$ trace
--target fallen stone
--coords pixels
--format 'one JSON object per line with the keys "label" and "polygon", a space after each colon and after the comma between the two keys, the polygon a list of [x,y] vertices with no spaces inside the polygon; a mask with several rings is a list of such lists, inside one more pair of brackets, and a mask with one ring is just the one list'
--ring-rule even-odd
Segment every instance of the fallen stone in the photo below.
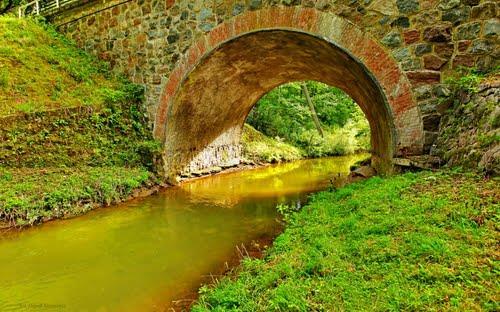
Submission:
{"label": "fallen stone", "polygon": [[362,166],[352,171],[351,175],[356,176],[361,176],[367,178],[377,175],[375,169],[370,166]]}

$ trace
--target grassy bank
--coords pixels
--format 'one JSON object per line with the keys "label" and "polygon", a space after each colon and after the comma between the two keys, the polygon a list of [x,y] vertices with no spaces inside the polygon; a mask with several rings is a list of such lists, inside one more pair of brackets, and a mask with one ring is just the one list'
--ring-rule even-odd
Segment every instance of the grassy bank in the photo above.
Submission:
{"label": "grassy bank", "polygon": [[55,31],[51,26],[36,20],[0,16],[0,226],[33,224],[49,219],[75,215],[98,206],[106,205],[126,199],[136,190],[157,183],[158,162],[161,145],[153,140],[149,123],[143,110],[143,89],[110,72],[107,64],[77,48],[74,44]]}
{"label": "grassy bank", "polygon": [[105,103],[107,98],[123,86],[123,81],[109,72],[109,66],[105,63],[79,49],[70,41],[56,32],[52,26],[32,19],[20,19],[9,16],[0,16],[0,117],[22,113],[40,112],[56,109],[81,106],[88,106],[96,108],[102,107]]}
{"label": "grassy bank", "polygon": [[241,141],[243,151],[243,157],[247,160],[259,163],[273,163],[277,162],[298,160],[304,157],[303,153],[298,148],[277,139],[271,138],[263,134],[251,126],[252,125],[245,124],[243,130]]}
{"label": "grassy bank", "polygon": [[97,206],[106,206],[124,199],[131,195],[134,190],[143,187],[151,187],[154,183],[154,176],[145,169],[117,167],[78,167],[73,169],[66,168],[32,169],[33,168],[0,169],[0,205],[2,209],[2,218],[6,225],[13,224],[21,225],[37,223],[49,219],[78,215]]}
{"label": "grassy bank", "polygon": [[205,286],[200,289],[201,296],[193,311],[270,311],[378,311],[415,310],[425,311],[452,310],[460,311],[481,310],[491,311],[498,310],[499,279],[498,272],[498,216],[500,187],[498,178],[490,180],[473,174],[446,172],[424,172],[386,178],[375,177],[334,191],[323,192],[313,196],[309,204],[299,212],[286,215],[288,227],[262,259],[246,259],[235,276],[225,278],[212,288]]}

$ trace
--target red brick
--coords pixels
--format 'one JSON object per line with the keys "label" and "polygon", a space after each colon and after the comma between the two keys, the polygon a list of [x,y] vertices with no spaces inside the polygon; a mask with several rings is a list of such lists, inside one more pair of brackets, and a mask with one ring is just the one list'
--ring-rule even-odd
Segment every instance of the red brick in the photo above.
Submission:
{"label": "red brick", "polygon": [[250,11],[245,14],[236,17],[235,21],[234,22],[234,34],[235,36],[246,33],[253,30],[256,30],[257,26],[258,16],[258,11]]}
{"label": "red brick", "polygon": [[210,46],[214,47],[230,38],[232,34],[232,30],[230,26],[230,23],[222,23],[214,29],[209,33],[208,41]]}
{"label": "red brick", "polygon": [[459,41],[458,44],[458,52],[466,52],[466,51],[469,47],[471,45],[471,41],[469,40],[465,40],[463,41]]}
{"label": "red brick", "polygon": [[[396,116],[401,115],[401,113],[406,111],[411,108],[415,106],[415,104],[413,101],[409,87],[406,87],[404,91],[398,96],[391,101],[390,100],[391,107]],[[396,119],[398,119],[397,116]]]}
{"label": "red brick", "polygon": [[192,68],[204,54],[206,50],[205,40],[202,39],[197,41],[189,50],[187,54],[187,64],[189,68]]}
{"label": "red brick", "polygon": [[319,16],[317,10],[309,8],[299,8],[301,7],[297,8],[297,12],[295,16],[295,27],[306,31],[313,32],[317,32],[318,30],[318,24]]}
{"label": "red brick", "polygon": [[168,9],[174,5],[175,4],[175,0],[166,0],[166,8]]}

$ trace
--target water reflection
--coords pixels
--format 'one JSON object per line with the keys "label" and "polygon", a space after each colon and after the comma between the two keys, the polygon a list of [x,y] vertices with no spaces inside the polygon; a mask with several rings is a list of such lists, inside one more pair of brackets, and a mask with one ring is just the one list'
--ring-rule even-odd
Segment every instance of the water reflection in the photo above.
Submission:
{"label": "water reflection", "polygon": [[132,311],[163,310],[173,300],[197,288],[207,274],[217,271],[227,261],[233,257],[236,245],[247,244],[264,236],[274,236],[281,230],[275,206],[283,202],[301,205],[307,193],[325,188],[333,177],[347,174],[350,164],[364,156],[355,156],[302,161],[252,170],[219,175],[187,182],[178,187],[168,189],[160,194],[108,209],[99,209],[79,218],[54,222],[28,230],[0,236],[0,311],[34,310],[45,307],[60,311]]}

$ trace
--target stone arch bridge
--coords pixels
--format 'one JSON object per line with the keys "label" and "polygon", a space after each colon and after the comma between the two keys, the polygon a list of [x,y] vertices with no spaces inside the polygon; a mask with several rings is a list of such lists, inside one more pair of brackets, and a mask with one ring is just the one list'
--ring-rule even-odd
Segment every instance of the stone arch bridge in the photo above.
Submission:
{"label": "stone arch bridge", "polygon": [[146,87],[147,108],[154,125],[154,136],[166,143],[164,156],[166,175],[172,179],[180,173],[215,166],[231,165],[239,162],[239,142],[242,126],[248,113],[259,98],[275,87],[290,81],[317,80],[343,89],[360,105],[370,123],[372,138],[372,162],[381,172],[390,170],[393,156],[426,154],[431,149],[439,128],[440,112],[437,97],[447,92],[440,84],[448,73],[458,66],[477,67],[485,69],[498,65],[499,2],[478,0],[317,0],[246,0],[176,1],[170,0],[82,1],[81,5],[51,17],[52,21],[81,47],[110,62],[114,69]]}

